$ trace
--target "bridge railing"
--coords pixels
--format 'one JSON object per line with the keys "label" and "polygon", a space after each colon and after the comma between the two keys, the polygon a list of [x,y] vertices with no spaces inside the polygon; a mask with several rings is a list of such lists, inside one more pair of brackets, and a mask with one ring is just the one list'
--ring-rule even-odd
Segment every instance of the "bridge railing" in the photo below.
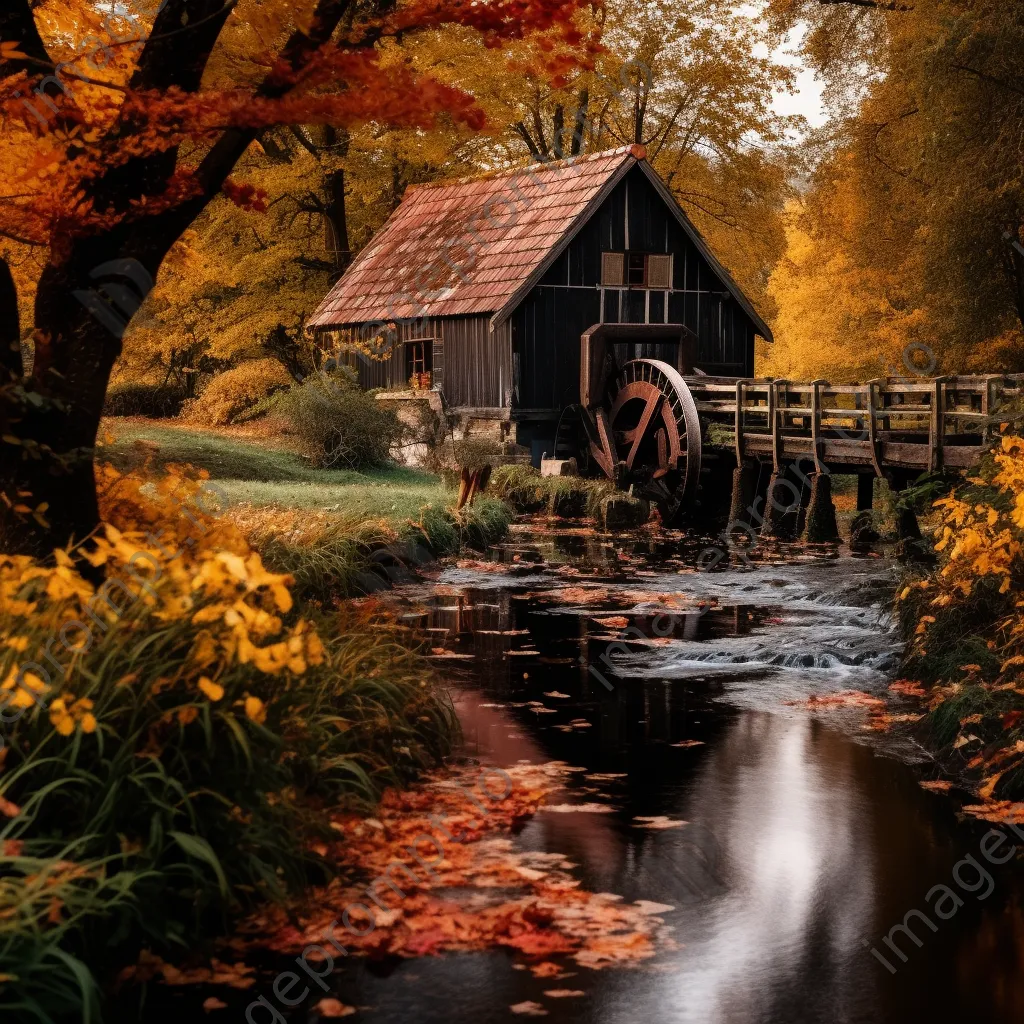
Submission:
{"label": "bridge railing", "polygon": [[771,379],[743,379],[690,375],[686,379],[699,411],[729,435],[723,441],[734,445],[738,461],[751,454],[770,455],[774,461],[806,455],[818,464],[827,459],[871,465],[880,476],[885,462],[937,470],[946,463],[945,449],[972,449],[952,454],[952,463],[961,465],[989,446],[1001,424],[1021,418],[1024,404],[1024,374],[951,376],[922,379],[880,378],[860,384],[833,385],[822,379],[806,382]]}

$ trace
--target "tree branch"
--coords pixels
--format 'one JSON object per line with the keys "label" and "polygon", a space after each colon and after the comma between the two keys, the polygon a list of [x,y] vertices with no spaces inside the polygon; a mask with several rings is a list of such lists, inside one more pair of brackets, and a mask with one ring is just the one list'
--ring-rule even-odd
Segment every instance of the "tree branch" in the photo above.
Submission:
{"label": "tree branch", "polygon": [[956,64],[950,66],[955,69],[964,71],[973,75],[984,81],[991,83],[1020,95],[1024,96],[1024,88],[1016,86],[1004,80],[988,74],[966,65]]}
{"label": "tree branch", "polygon": [[828,6],[853,6],[872,9],[899,12],[907,12],[915,10],[913,6],[895,2],[886,2],[886,0],[815,0],[819,5]]}

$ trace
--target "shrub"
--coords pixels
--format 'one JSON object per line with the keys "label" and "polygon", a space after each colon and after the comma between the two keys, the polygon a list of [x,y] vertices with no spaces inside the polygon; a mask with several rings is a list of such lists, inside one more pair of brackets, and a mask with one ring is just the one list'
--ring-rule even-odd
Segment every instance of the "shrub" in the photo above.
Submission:
{"label": "shrub", "polygon": [[[89,1004],[94,986],[78,959],[105,969],[104,957],[145,935],[157,947],[187,946],[216,931],[226,915],[331,876],[317,841],[331,832],[321,806],[370,805],[386,785],[401,784],[445,754],[454,728],[451,709],[434,694],[423,662],[372,609],[347,609],[320,623],[293,601],[291,578],[268,571],[237,529],[206,514],[197,484],[173,475],[154,481],[100,467],[105,530],[74,553],[58,552],[50,565],[24,557],[0,557],[0,688],[4,703],[0,814],[0,972],[0,1007],[23,1006],[32,998],[50,1015]],[[63,958],[77,984],[43,985],[44,971]],[[72,559],[73,554],[107,577],[102,584]]]}
{"label": "shrub", "polygon": [[108,416],[138,416],[150,418],[168,418],[178,416],[187,397],[185,390],[170,384],[164,385],[152,383],[126,382],[112,385],[106,396],[103,413]]}
{"label": "shrub", "polygon": [[317,374],[289,391],[280,404],[282,413],[289,418],[314,463],[320,467],[360,469],[384,464],[390,460],[392,447],[402,439],[405,429],[394,412],[383,407],[371,393],[363,391],[342,375]]}
{"label": "shrub", "polygon": [[222,426],[232,423],[255,406],[291,385],[294,381],[281,363],[271,358],[247,361],[212,378],[198,397],[185,403],[182,409],[182,417],[192,423],[209,426]]}

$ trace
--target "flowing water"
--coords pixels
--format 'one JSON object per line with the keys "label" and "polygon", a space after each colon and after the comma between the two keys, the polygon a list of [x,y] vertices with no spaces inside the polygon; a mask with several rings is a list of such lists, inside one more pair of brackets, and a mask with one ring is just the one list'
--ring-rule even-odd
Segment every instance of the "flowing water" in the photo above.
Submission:
{"label": "flowing water", "polygon": [[[520,1020],[509,1007],[533,1000],[551,1020],[619,1024],[645,1019],[690,1024],[1024,1021],[1024,894],[1018,870],[991,867],[978,853],[985,827],[957,815],[957,800],[919,787],[928,756],[912,743],[865,730],[863,709],[809,712],[806,699],[847,689],[884,694],[898,663],[899,645],[889,616],[894,570],[880,557],[791,557],[700,574],[684,542],[628,545],[573,531],[524,535],[500,553],[501,567],[470,563],[389,595],[409,625],[428,631],[463,725],[465,756],[496,766],[557,760],[588,771],[573,773],[564,802],[611,807],[611,812],[537,813],[516,837],[518,847],[565,854],[586,888],[673,907],[663,914],[677,945],[636,968],[578,972],[564,984],[584,995],[549,999],[552,983],[535,978],[504,951],[380,963],[351,959],[331,979],[334,995],[360,1009],[356,1020],[381,1024],[482,1024]],[[910,919],[921,946],[897,932],[905,963],[881,939],[913,908],[929,910],[924,894],[938,884],[950,885],[962,902],[948,920],[934,919],[935,931]],[[988,868],[992,884],[961,867],[962,888],[953,882],[953,866],[967,854]],[[662,830],[638,827],[639,816],[663,816],[689,824]],[[317,1020],[300,1008],[289,1020]]]}

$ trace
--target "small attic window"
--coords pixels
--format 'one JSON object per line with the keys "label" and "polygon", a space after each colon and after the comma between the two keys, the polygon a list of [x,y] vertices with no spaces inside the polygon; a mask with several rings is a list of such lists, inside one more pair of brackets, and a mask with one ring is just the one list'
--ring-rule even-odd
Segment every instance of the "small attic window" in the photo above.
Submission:
{"label": "small attic window", "polygon": [[602,253],[602,285],[606,287],[617,287],[646,288],[664,290],[672,288],[672,254],[651,254],[633,251],[624,253],[606,252]]}

